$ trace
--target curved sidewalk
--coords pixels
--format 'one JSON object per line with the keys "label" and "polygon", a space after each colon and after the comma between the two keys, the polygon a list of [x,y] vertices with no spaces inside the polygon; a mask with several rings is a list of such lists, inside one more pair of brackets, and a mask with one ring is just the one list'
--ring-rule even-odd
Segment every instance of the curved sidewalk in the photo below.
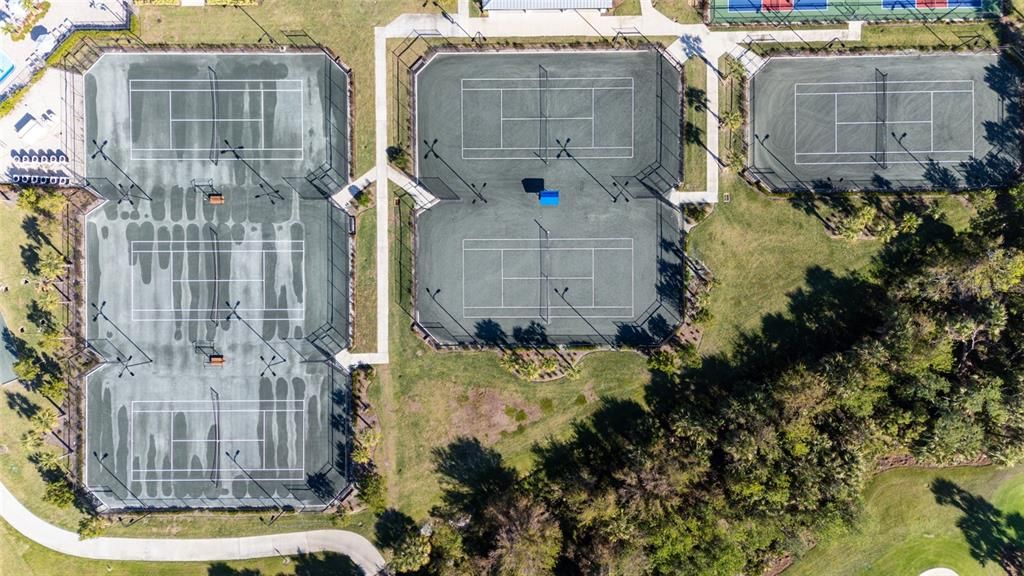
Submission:
{"label": "curved sidewalk", "polygon": [[27,509],[0,482],[0,516],[25,537],[43,546],[66,555],[97,560],[175,562],[209,562],[242,560],[283,555],[287,556],[326,551],[346,555],[368,575],[374,575],[383,571],[386,563],[378,550],[365,538],[355,533],[341,530],[322,530],[248,537],[208,539],[171,539],[99,538],[80,540],[77,534],[57,527],[42,520]]}

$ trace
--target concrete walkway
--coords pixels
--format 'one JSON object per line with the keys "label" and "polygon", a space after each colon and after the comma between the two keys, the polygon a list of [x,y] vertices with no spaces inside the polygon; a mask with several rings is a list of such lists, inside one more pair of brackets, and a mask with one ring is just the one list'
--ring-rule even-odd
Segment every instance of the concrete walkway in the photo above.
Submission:
{"label": "concrete walkway", "polygon": [[379,574],[385,567],[385,560],[369,540],[355,533],[339,530],[324,530],[235,538],[183,539],[100,538],[80,540],[77,534],[47,523],[30,512],[0,482],[0,516],[16,530],[31,541],[60,553],[81,558],[117,561],[190,562],[232,561],[275,556],[288,556],[320,552],[331,552],[346,555],[368,575]]}

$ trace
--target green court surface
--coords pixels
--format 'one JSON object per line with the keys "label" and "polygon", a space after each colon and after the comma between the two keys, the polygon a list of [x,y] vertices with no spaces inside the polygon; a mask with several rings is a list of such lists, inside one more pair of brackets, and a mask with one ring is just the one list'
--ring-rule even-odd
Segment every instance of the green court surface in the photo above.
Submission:
{"label": "green court surface", "polygon": [[1021,163],[1020,70],[1012,59],[995,54],[945,54],[934,55],[790,57],[770,59],[751,79],[751,143],[750,174],[775,190],[884,190],[981,188],[1007,185],[1017,178]]}
{"label": "green court surface", "polygon": [[[442,201],[418,215],[416,250],[416,314],[418,323],[442,344],[554,343],[652,345],[670,334],[682,315],[682,254],[679,215],[663,198],[681,179],[681,71],[656,49],[636,51],[465,53],[438,53],[416,74],[417,170],[420,182]],[[558,205],[541,205],[541,190],[558,190]]]}
{"label": "green court surface", "polygon": [[858,21],[904,21],[908,22],[997,18],[1003,13],[999,0],[711,0],[709,11],[711,22],[717,24],[769,23],[784,25],[797,22]]}
{"label": "green court surface", "polygon": [[107,54],[85,76],[87,184],[107,201],[87,216],[87,339],[101,363],[86,379],[86,486],[107,508],[273,507],[297,509],[323,507],[347,487],[349,378],[327,360],[349,344],[349,217],[328,198],[349,179],[348,75],[322,53],[251,54]]}

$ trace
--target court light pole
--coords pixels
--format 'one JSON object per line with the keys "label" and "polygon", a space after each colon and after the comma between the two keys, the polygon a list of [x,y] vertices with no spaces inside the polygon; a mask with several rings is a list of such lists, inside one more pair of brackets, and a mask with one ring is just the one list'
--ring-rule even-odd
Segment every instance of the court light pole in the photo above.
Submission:
{"label": "court light pole", "polygon": [[574,305],[565,298],[565,295],[568,291],[570,287],[566,286],[560,291],[555,287],[553,290],[573,312],[577,314],[602,340],[614,350],[618,350],[614,343],[610,342],[591,322],[576,309]]}
{"label": "court light pole", "polygon": [[284,511],[283,507],[277,502],[276,498],[237,461],[237,455],[241,452],[237,448],[233,455],[229,451],[225,451],[225,455],[243,472],[248,479],[259,487],[271,500],[279,511],[271,516],[269,521],[265,521],[261,515],[259,520],[269,526],[273,524],[279,518],[283,515]]}
{"label": "court light pole", "polygon": [[430,297],[438,307],[440,307],[443,312],[471,338],[474,344],[478,344],[478,341],[474,334],[467,330],[463,324],[447,310],[445,306],[440,303],[436,297],[441,291],[440,287],[432,290],[428,287],[424,287]]}
{"label": "court light pole", "polygon": [[106,465],[104,461],[109,455],[109,453],[105,452],[101,456],[94,450],[92,454],[104,471],[116,480],[127,492],[130,495],[145,509],[145,504],[121,479]]}

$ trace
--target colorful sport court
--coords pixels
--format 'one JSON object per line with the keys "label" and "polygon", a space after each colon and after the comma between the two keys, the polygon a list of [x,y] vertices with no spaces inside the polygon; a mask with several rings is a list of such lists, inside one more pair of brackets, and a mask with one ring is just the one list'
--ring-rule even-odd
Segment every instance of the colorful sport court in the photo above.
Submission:
{"label": "colorful sport court", "polygon": [[998,16],[999,4],[992,0],[808,0],[712,0],[711,20],[717,22],[836,20],[858,20],[941,19],[945,18],[954,19]]}

